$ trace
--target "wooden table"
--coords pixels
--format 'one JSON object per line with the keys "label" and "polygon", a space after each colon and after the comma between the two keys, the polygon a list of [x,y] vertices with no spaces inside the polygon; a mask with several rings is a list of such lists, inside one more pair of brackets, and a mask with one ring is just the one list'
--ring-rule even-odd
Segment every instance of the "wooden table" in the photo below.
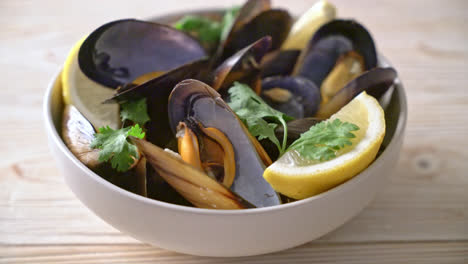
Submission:
{"label": "wooden table", "polygon": [[[186,8],[194,9],[210,6],[228,6],[242,1],[214,0],[153,1],[138,0],[128,1],[64,1],[0,0],[0,71],[3,79],[0,91],[0,120],[3,125],[0,134],[0,263],[304,263],[468,263],[468,28],[468,2],[464,0],[455,1],[417,0],[353,1],[335,0],[340,16],[356,18],[365,24],[373,34],[379,48],[395,65],[406,87],[409,103],[409,121],[401,159],[388,185],[368,208],[351,221],[335,231],[315,241],[291,250],[263,256],[235,259],[212,259],[177,254],[143,244],[119,232],[99,219],[80,203],[65,185],[48,150],[43,124],[41,106],[47,83],[63,62],[73,43],[98,26],[113,19],[129,17],[143,18]],[[315,1],[275,1],[298,15]]]}

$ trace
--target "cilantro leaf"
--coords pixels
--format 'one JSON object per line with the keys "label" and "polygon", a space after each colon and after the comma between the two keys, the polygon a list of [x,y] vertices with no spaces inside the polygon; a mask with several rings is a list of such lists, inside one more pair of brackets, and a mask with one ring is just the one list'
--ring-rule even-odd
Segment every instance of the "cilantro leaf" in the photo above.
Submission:
{"label": "cilantro leaf", "polygon": [[175,24],[175,28],[186,32],[193,33],[201,42],[208,43],[214,43],[218,42],[221,34],[221,25],[219,22],[200,16],[187,15],[189,16],[185,16]]}
{"label": "cilantro leaf", "polygon": [[206,17],[201,16],[189,15],[185,16],[181,19],[175,23],[174,27],[179,30],[190,33],[199,39],[200,41],[208,46],[211,44],[216,44],[220,41],[226,38],[234,22],[238,12],[240,8],[238,6],[227,9],[221,21],[221,22],[216,21]]}
{"label": "cilantro leaf", "polygon": [[[230,98],[229,105],[247,127],[249,131],[252,135],[260,139],[268,139],[276,145],[281,156],[283,154],[286,148],[287,140],[287,127],[286,122],[293,119],[292,118],[272,108],[268,105],[247,85],[236,82],[228,91]],[[278,124],[282,125],[285,130],[282,143],[281,145],[274,132],[275,129]]]}
{"label": "cilantro leaf", "polygon": [[122,121],[128,120],[132,121],[137,124],[143,125],[151,119],[148,115],[147,110],[146,98],[142,98],[138,100],[128,101],[121,104],[121,111],[120,113]]}
{"label": "cilantro leaf", "polygon": [[345,147],[353,144],[350,140],[356,136],[351,132],[359,130],[359,127],[354,124],[347,122],[342,122],[339,118],[332,121],[324,121],[313,126],[305,133],[301,134],[300,138],[295,141],[289,146],[288,150],[296,150],[303,157],[310,160],[322,161],[326,161],[336,157],[336,152]]}
{"label": "cilantro leaf", "polygon": [[268,139],[274,143],[278,148],[281,151],[281,147],[280,143],[275,134],[275,129],[278,125],[274,123],[269,123],[264,120],[265,119],[259,118],[247,118],[244,122],[247,126],[248,129],[252,136],[256,137],[260,140],[264,139]]}
{"label": "cilantro leaf", "polygon": [[239,6],[236,6],[229,9],[227,9],[222,19],[221,26],[221,28],[220,41],[224,41],[227,37],[234,23],[240,8]]}
{"label": "cilantro leaf", "polygon": [[112,167],[121,172],[128,170],[136,159],[138,159],[138,154],[137,147],[128,141],[128,136],[133,136],[139,138],[144,138],[145,134],[137,123],[136,125],[115,130],[108,126],[99,128],[90,146],[92,149],[100,149],[99,154],[99,162],[106,162],[110,160]]}

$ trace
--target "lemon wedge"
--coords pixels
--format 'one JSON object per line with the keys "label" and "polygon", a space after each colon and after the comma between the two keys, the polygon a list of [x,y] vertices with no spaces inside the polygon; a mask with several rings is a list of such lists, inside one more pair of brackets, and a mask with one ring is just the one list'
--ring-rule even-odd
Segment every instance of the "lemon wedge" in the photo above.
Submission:
{"label": "lemon wedge", "polygon": [[303,199],[321,193],[338,185],[358,174],[367,167],[374,160],[382,142],[385,134],[385,125],[384,112],[376,99],[364,92],[356,97],[339,111],[327,120],[339,119],[344,122],[348,122],[356,124],[360,129],[354,133],[357,136],[352,140],[352,145],[340,150],[336,158],[323,162],[313,162],[301,158],[297,152],[293,150],[286,153],[279,159],[266,169],[263,175],[267,182],[269,182],[275,190],[289,197],[297,199]]}
{"label": "lemon wedge", "polygon": [[281,49],[285,50],[290,49],[301,49],[305,48],[311,38],[318,28],[334,19],[336,15],[336,9],[334,5],[325,0],[321,0],[316,3],[301,16],[293,25],[290,31],[288,36],[282,46]]}
{"label": "lemon wedge", "polygon": [[85,38],[83,38],[71,49],[65,62],[63,71],[61,76],[62,80],[62,92],[64,103],[74,105],[89,121],[95,129],[107,125],[114,129],[119,128],[120,124],[119,108],[118,104],[102,104],[102,102],[109,98],[114,94],[115,90],[99,84],[86,77],[79,67],[78,62],[78,52]]}

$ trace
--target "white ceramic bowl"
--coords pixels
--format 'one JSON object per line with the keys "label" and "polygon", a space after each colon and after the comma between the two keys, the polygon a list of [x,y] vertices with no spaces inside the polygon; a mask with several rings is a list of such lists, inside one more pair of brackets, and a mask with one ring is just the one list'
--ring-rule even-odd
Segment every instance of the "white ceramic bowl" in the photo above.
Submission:
{"label": "white ceramic bowl", "polygon": [[[389,99],[386,111],[387,127],[387,134],[384,140],[385,149],[367,169],[350,180],[324,193],[304,200],[272,207],[243,210],[214,210],[193,208],[171,204],[150,199],[131,193],[112,184],[93,172],[80,162],[68,149],[59,135],[60,121],[63,107],[59,74],[56,74],[49,86],[44,97],[44,108],[45,124],[51,151],[68,185],[78,198],[99,217],[119,230],[141,241],[166,249],[188,254],[206,256],[245,256],[263,254],[283,250],[300,245],[315,239],[335,229],[359,213],[383,187],[388,175],[392,173],[400,153],[407,117],[407,108],[406,97],[401,83],[397,82]],[[389,65],[385,58],[379,59],[383,65]],[[161,19],[166,21],[169,16]]]}

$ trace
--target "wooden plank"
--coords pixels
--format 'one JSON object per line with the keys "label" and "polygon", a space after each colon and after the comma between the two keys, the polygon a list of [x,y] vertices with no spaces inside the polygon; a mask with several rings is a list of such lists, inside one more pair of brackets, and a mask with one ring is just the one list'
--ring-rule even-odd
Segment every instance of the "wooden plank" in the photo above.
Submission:
{"label": "wooden plank", "polygon": [[174,253],[144,245],[82,245],[60,246],[52,245],[36,246],[0,247],[0,256],[3,256],[0,263],[45,263],[49,264],[62,263],[70,264],[103,263],[163,263],[167,264],[212,263],[235,263],[264,264],[303,263],[311,264],[318,263],[323,264],[327,263],[372,264],[378,263],[383,264],[387,263],[391,264],[400,263],[416,264],[420,263],[429,264],[462,264],[468,262],[468,242],[448,242],[444,243],[432,242],[417,242],[411,243],[399,242],[397,243],[363,243],[341,244],[315,243],[285,251],[261,256],[236,258],[211,258],[190,256]]}

